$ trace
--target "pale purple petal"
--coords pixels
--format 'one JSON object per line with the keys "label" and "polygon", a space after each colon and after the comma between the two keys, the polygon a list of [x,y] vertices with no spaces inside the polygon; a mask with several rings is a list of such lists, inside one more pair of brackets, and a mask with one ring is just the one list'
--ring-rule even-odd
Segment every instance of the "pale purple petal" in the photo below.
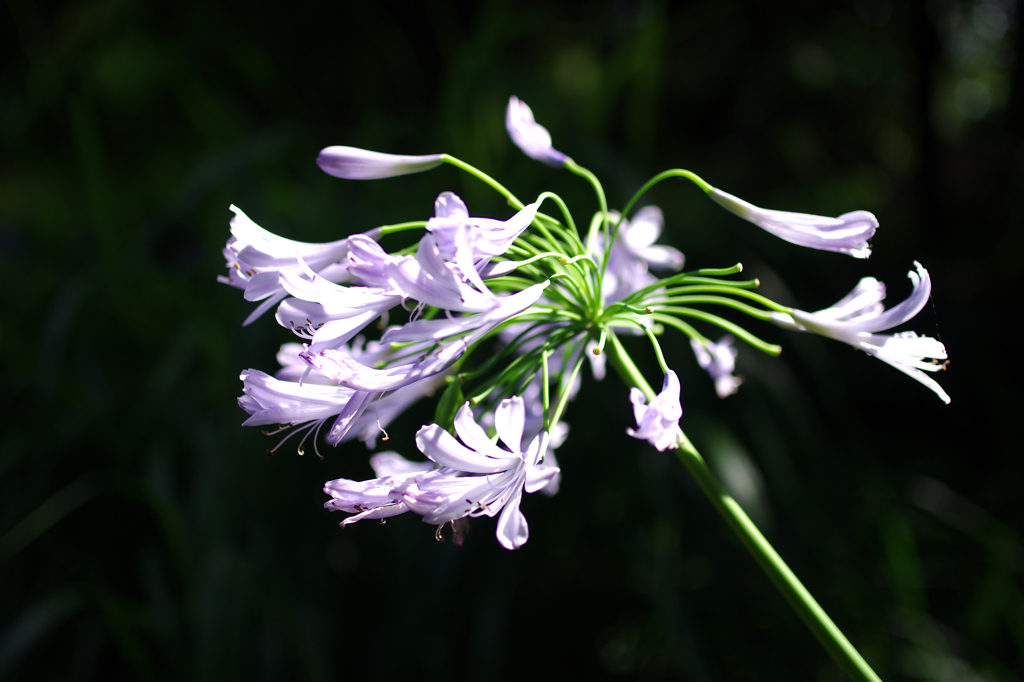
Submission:
{"label": "pale purple petal", "polygon": [[519,458],[504,451],[504,457],[492,457],[461,444],[449,433],[434,423],[423,427],[416,433],[416,443],[421,452],[428,458],[442,466],[470,473],[498,473],[514,467]]}
{"label": "pale purple petal", "polygon": [[[518,449],[512,453],[501,448],[490,440],[486,431],[476,420],[468,400],[460,409],[453,420],[453,424],[457,435],[467,447],[489,457],[505,460],[511,463],[510,455],[518,452]],[[447,465],[456,468],[460,467],[453,465]]]}
{"label": "pale purple petal", "polygon": [[370,464],[377,476],[382,477],[428,471],[434,468],[433,462],[413,462],[392,451],[373,454],[370,458]]}
{"label": "pale purple petal", "polygon": [[720,205],[742,218],[789,242],[816,249],[845,253],[858,258],[870,257],[870,247],[868,243],[878,226],[878,222],[874,215],[866,211],[856,211],[833,218],[808,214],[762,209],[718,189],[714,189],[708,194]]}
{"label": "pale purple petal", "polygon": [[363,413],[373,400],[375,394],[363,391],[354,391],[352,396],[337,417],[326,437],[327,442],[335,446],[345,439]]}
{"label": "pale purple petal", "polygon": [[706,370],[715,382],[717,397],[724,398],[735,393],[742,380],[732,375],[735,368],[735,359],[738,352],[734,345],[734,340],[732,336],[725,336],[718,343],[710,342],[706,345],[696,338],[691,338],[691,346],[702,369]]}
{"label": "pale purple petal", "polygon": [[495,304],[490,310],[474,315],[426,320],[418,320],[389,330],[382,336],[382,341],[392,343],[432,340],[437,341],[454,336],[462,336],[476,330],[472,337],[473,341],[482,336],[499,324],[526,310],[538,301],[550,282],[542,282],[514,294],[495,298]]}
{"label": "pale purple petal", "polygon": [[[937,383],[922,371],[935,372],[946,366],[937,362],[948,358],[942,343],[929,337],[919,337],[913,332],[885,335],[875,333],[900,325],[918,314],[928,302],[931,291],[930,276],[920,263],[915,262],[916,271],[907,273],[913,284],[913,291],[907,299],[885,312],[879,312],[880,300],[884,293],[884,286],[869,278],[861,281],[857,288],[833,307],[812,314],[794,309],[791,318],[799,330],[808,331],[844,342],[875,356],[917,380],[932,390],[948,405],[950,398]],[[781,326],[790,326],[785,320],[772,317]]]}
{"label": "pale purple petal", "polygon": [[236,241],[229,242],[229,247],[240,260],[261,270],[296,268],[296,256],[303,258],[309,266],[315,269],[343,259],[348,251],[348,238],[328,243],[313,243],[301,242],[284,238],[272,233],[256,224],[238,207],[231,205],[230,210],[236,214],[231,220],[231,232]]}
{"label": "pale purple petal", "polygon": [[417,362],[383,369],[369,367],[354,359],[346,352],[334,349],[327,349],[319,353],[307,352],[299,355],[312,367],[340,385],[361,391],[378,392],[394,390],[443,371],[447,368],[465,352],[467,346],[466,339],[460,339]]}
{"label": "pale purple petal", "polygon": [[521,452],[522,438],[525,422],[525,407],[523,399],[519,396],[514,396],[506,400],[502,400],[495,411],[495,429],[501,441],[505,443],[512,452]]}
{"label": "pale purple petal", "polygon": [[445,191],[438,195],[435,201],[435,218],[459,218],[468,219],[469,215],[468,208],[461,198],[453,192],[449,191]]}
{"label": "pale purple petal", "polygon": [[393,155],[344,146],[330,146],[320,152],[317,161],[322,170],[336,177],[361,180],[386,178],[430,170],[440,165],[443,161],[443,155],[439,154],[420,156]]}
{"label": "pale purple petal", "polygon": [[388,279],[386,271],[386,265],[396,259],[384,251],[377,242],[361,235],[353,235],[349,240],[349,250],[347,258],[348,268],[352,275],[364,283],[376,287],[388,287]]}
{"label": "pale purple petal", "polygon": [[[838,338],[857,332],[874,332],[883,331],[899,325],[911,319],[923,309],[929,299],[931,292],[930,276],[920,263],[915,261],[917,272],[911,271],[907,273],[913,284],[913,291],[907,299],[883,313],[875,314],[871,307],[866,315],[862,308],[860,314],[851,315],[845,313],[851,304],[850,299],[857,289],[837,304],[840,308],[839,312],[832,308],[812,313],[794,310],[792,314],[793,319],[807,329],[816,333],[834,338]],[[873,291],[876,297],[879,291],[885,291],[876,287]],[[871,301],[871,296],[866,296],[867,300]]]}
{"label": "pale purple petal", "polygon": [[670,370],[666,375],[662,391],[646,406],[640,404],[644,394],[636,395],[635,388],[631,390],[630,396],[638,426],[637,430],[627,429],[628,435],[640,439],[646,440],[660,451],[678,447],[679,421],[682,415],[682,409],[680,403],[680,385],[675,372]]}
{"label": "pale purple petal", "polygon": [[337,386],[329,386],[314,384],[301,384],[276,379],[260,371],[251,369],[243,372],[240,377],[243,382],[243,395],[238,400],[241,407],[252,416],[242,424],[246,426],[298,423],[325,419],[340,413],[353,397],[353,391]]}
{"label": "pale purple petal", "polygon": [[519,549],[529,540],[529,529],[527,521],[520,509],[520,505],[522,497],[522,488],[519,488],[505,504],[499,517],[496,534],[500,544],[508,550]]}
{"label": "pale purple petal", "polygon": [[512,95],[506,111],[506,128],[513,142],[526,154],[530,157],[556,167],[563,166],[567,156],[552,147],[550,134],[544,127],[535,122],[533,113],[529,106]]}
{"label": "pale purple petal", "polygon": [[815,312],[815,315],[843,322],[862,322],[877,318],[884,310],[883,300],[886,294],[886,286],[873,277],[866,277],[861,279],[853,290],[833,306],[827,309]]}

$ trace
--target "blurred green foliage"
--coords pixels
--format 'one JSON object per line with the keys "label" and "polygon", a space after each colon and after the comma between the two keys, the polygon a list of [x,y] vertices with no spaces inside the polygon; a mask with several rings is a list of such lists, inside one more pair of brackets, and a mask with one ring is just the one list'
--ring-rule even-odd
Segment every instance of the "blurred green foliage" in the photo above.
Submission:
{"label": "blurred green foliage", "polygon": [[[276,346],[292,339],[268,318],[242,330],[250,304],[216,281],[232,202],[275,233],[320,242],[377,225],[428,217],[437,192],[456,190],[476,215],[509,216],[498,196],[453,169],[365,184],[328,178],[312,163],[320,147],[338,143],[395,153],[452,153],[491,173],[523,198],[557,190],[581,216],[597,206],[584,182],[526,159],[505,138],[502,109],[512,93],[528,102],[561,149],[601,176],[614,206],[661,169],[681,166],[758,205],[834,215],[864,207],[882,220],[869,263],[795,248],[729,216],[682,183],[660,185],[649,198],[665,210],[670,241],[698,268],[744,263],[770,297],[811,310],[833,303],[865,275],[885,280],[895,301],[910,291],[904,275],[916,258],[933,272],[933,304],[913,326],[946,342],[953,364],[939,379],[953,398],[951,407],[882,363],[820,339],[757,329],[787,349],[777,361],[742,348],[740,394],[720,402],[678,337],[664,345],[683,382],[684,428],[799,576],[885,680],[1018,680],[1024,673],[1024,568],[1019,425],[1022,400],[1002,362],[1011,361],[1010,292],[1021,276],[1024,90],[1019,8],[1015,0],[862,0],[838,4],[620,0],[584,6],[502,2],[302,4],[10,0],[0,25],[0,270],[4,279],[0,323],[5,418],[0,447],[0,679],[383,679],[412,674],[419,679],[839,679],[839,673],[725,528],[676,460],[627,437],[627,392],[614,377],[588,387],[568,411],[572,438],[559,454],[565,476],[559,496],[525,501],[532,539],[519,553],[501,550],[488,520],[475,521],[465,547],[436,544],[432,529],[410,517],[340,529],[321,507],[325,479],[370,476],[363,445],[345,445],[321,460],[285,449],[267,459],[268,439],[240,425],[238,372],[250,366],[272,371]],[[392,429],[390,446],[412,455],[411,434],[433,416],[434,404],[425,402]]]}

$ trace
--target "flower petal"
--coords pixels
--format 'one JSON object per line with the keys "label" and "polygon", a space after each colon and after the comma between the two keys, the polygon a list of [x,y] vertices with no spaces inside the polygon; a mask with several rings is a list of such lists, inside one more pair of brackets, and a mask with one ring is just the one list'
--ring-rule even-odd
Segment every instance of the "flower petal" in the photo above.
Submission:
{"label": "flower petal", "polygon": [[511,451],[517,453],[521,451],[522,437],[525,424],[525,405],[523,399],[518,395],[511,398],[502,400],[495,411],[495,429],[499,437]]}
{"label": "flower petal", "polygon": [[713,189],[708,193],[712,199],[734,214],[789,242],[807,247],[844,253],[859,258],[870,257],[870,247],[868,243],[878,226],[878,222],[874,215],[866,211],[854,211],[835,218],[799,213],[762,209],[718,189]]}
{"label": "flower petal", "polygon": [[519,459],[506,453],[502,458],[491,457],[462,445],[449,433],[436,424],[423,426],[416,434],[416,445],[426,457],[442,466],[469,473],[497,473],[506,471],[515,466]]}
{"label": "flower petal", "polygon": [[511,550],[521,548],[529,539],[529,529],[527,521],[520,509],[520,505],[522,497],[522,488],[519,488],[505,504],[500,515],[497,526],[496,533],[499,543],[504,547]]}
{"label": "flower petal", "polygon": [[530,157],[556,167],[563,166],[566,159],[566,155],[552,148],[550,133],[542,126],[536,123],[531,109],[527,104],[511,96],[506,112],[506,129],[514,143],[526,154]]}
{"label": "flower petal", "polygon": [[344,146],[332,146],[324,149],[319,154],[317,162],[321,169],[333,176],[348,179],[377,179],[421,172],[435,168],[443,162],[443,154],[420,156],[393,155]]}

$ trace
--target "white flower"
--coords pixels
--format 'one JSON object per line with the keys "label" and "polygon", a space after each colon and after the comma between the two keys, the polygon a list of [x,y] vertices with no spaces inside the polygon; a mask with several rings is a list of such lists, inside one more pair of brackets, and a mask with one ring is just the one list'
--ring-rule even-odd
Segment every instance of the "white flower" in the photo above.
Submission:
{"label": "white flower", "polygon": [[920,263],[914,262],[917,272],[907,272],[913,284],[913,291],[905,301],[884,312],[880,302],[885,294],[885,286],[871,278],[864,278],[854,290],[833,307],[813,313],[794,310],[790,322],[783,316],[776,316],[776,322],[783,326],[795,327],[847,343],[876,357],[914,378],[931,389],[948,405],[950,398],[934,379],[924,373],[942,370],[945,365],[934,362],[948,358],[942,342],[929,337],[922,337],[912,332],[883,335],[877,333],[897,326],[911,319],[923,309],[930,297],[931,287],[929,274]]}
{"label": "white flower", "polygon": [[691,345],[701,368],[707,371],[715,382],[717,397],[724,398],[735,393],[742,382],[740,378],[733,376],[732,373],[735,369],[735,360],[738,352],[734,345],[734,338],[728,334],[716,343],[708,341],[707,345],[695,338],[691,338]]}
{"label": "white flower", "polygon": [[321,150],[316,163],[328,174],[345,179],[377,179],[421,172],[435,168],[443,162],[443,155],[439,154],[420,156],[393,155],[344,146],[332,146]]}
{"label": "white flower", "polygon": [[562,166],[567,158],[565,154],[553,149],[549,132],[542,126],[535,122],[532,111],[527,104],[512,96],[506,111],[506,128],[513,142],[527,155],[532,158],[556,167]]}
{"label": "white flower", "polygon": [[676,373],[670,370],[665,376],[662,390],[648,405],[642,391],[636,387],[630,389],[630,401],[633,405],[634,415],[638,426],[637,430],[627,428],[627,434],[635,438],[646,440],[660,451],[678,448],[679,422],[682,415],[680,400],[680,386]]}
{"label": "white flower", "polygon": [[759,208],[721,190],[713,189],[708,194],[720,205],[742,218],[789,242],[807,247],[844,253],[859,258],[870,257],[871,248],[868,243],[878,226],[878,222],[874,215],[864,210],[847,213],[835,218]]}

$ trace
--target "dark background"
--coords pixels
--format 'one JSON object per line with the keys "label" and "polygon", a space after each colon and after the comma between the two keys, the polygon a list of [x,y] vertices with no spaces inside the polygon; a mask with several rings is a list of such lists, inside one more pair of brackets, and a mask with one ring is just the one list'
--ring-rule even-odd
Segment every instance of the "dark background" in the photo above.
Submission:
{"label": "dark background", "polygon": [[[753,324],[751,330],[786,347],[778,360],[741,347],[739,394],[719,402],[684,340],[670,334],[665,353],[683,383],[684,428],[822,605],[885,680],[1010,680],[1024,677],[1021,408],[1011,297],[1022,275],[1024,69],[1015,0],[839,3],[601,2],[584,7],[538,3],[339,3],[327,10],[259,3],[10,0],[0,14],[0,342],[4,419],[0,447],[0,678],[79,680],[555,679],[839,680],[839,672],[723,525],[676,459],[624,435],[631,423],[625,387],[614,377],[587,386],[567,414],[572,436],[559,455],[565,476],[559,496],[524,500],[532,537],[521,552],[500,549],[491,520],[474,521],[465,547],[435,543],[432,529],[410,516],[338,530],[339,516],[322,511],[324,480],[371,477],[362,444],[300,457],[288,445],[268,459],[271,440],[241,426],[239,371],[251,367],[274,371],[276,346],[293,339],[268,316],[245,330],[240,324],[252,306],[218,283],[232,202],[275,233],[322,242],[381,224],[427,218],[440,190],[460,192],[475,215],[509,216],[499,196],[453,168],[372,183],[327,177],[313,163],[320,148],[336,143],[395,153],[452,153],[488,171],[527,201],[546,188],[561,193],[583,223],[597,205],[583,180],[526,159],[505,137],[502,110],[512,93],[529,103],[560,149],[600,175],[615,207],[658,170],[681,166],[761,206],[831,215],[867,208],[882,221],[869,262],[795,247],[725,213],[683,181],[664,183],[649,195],[667,214],[665,241],[685,251],[690,268],[743,264],[770,297],[809,310],[827,307],[869,274],[889,283],[890,305],[906,297],[915,258],[933,274],[933,302],[910,326],[945,342],[952,365],[937,377],[954,400],[948,407],[914,380],[842,344]],[[412,434],[434,411],[424,403],[391,428],[391,446],[413,457]],[[659,385],[657,364],[634,342],[643,370]]]}

